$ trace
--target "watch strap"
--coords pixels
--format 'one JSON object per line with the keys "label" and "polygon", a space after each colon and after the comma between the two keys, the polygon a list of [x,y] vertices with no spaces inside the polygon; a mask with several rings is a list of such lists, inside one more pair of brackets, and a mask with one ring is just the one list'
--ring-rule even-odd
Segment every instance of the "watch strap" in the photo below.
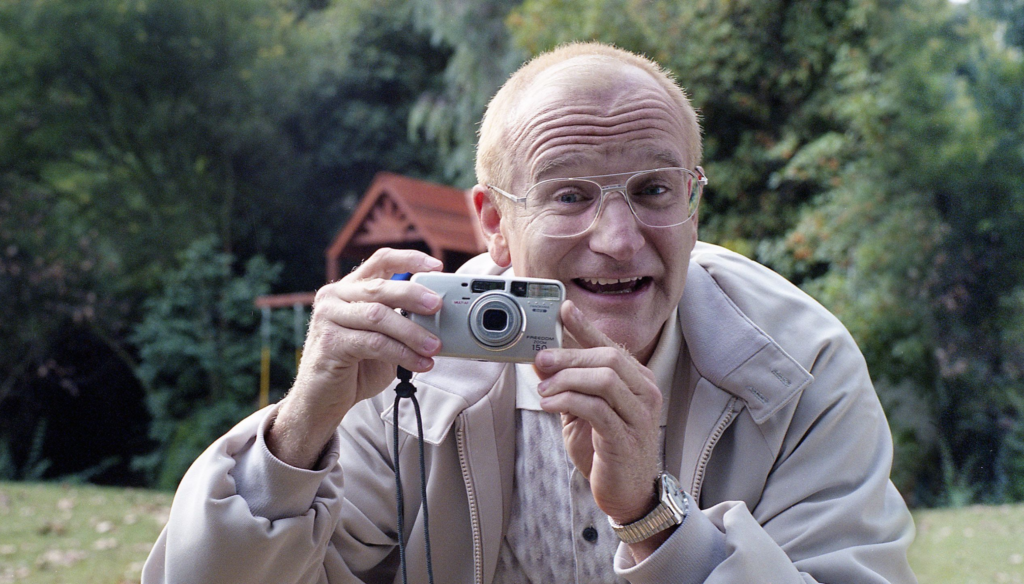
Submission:
{"label": "watch strap", "polygon": [[638,520],[625,525],[620,525],[609,518],[609,522],[617,536],[625,543],[632,544],[645,540],[665,530],[680,524],[685,520],[689,510],[689,499],[684,495],[680,496],[684,507],[680,509],[666,501],[666,487],[678,490],[678,484],[675,479],[666,473],[659,478],[659,490],[660,498],[659,503],[650,513]]}

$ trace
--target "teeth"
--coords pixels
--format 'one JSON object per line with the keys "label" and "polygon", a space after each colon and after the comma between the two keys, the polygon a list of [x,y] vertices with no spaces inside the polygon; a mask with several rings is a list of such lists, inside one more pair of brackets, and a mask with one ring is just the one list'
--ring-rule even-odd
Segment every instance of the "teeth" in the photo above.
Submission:
{"label": "teeth", "polygon": [[639,277],[627,278],[620,278],[618,279],[614,278],[610,279],[604,278],[589,278],[585,277],[580,279],[585,282],[594,285],[611,285],[625,283],[635,282],[639,280]]}

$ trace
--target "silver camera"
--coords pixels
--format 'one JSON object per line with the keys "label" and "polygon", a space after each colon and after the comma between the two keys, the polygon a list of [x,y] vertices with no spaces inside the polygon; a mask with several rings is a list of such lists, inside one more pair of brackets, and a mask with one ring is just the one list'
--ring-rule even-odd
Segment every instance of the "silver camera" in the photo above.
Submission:
{"label": "silver camera", "polygon": [[442,308],[433,315],[408,314],[410,319],[430,331],[442,340],[442,349],[439,355],[490,361],[531,362],[540,350],[561,347],[562,333],[558,312],[565,295],[564,285],[556,280],[519,277],[489,276],[475,276],[440,273],[416,273],[411,280],[435,291],[442,299]]}

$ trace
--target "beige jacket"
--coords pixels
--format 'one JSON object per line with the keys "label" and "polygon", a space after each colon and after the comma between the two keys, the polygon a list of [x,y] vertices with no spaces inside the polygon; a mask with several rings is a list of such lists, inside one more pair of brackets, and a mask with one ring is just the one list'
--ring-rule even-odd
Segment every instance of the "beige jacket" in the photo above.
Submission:
{"label": "beige jacket", "polygon": [[[668,407],[665,450],[666,466],[691,494],[691,514],[660,549],[640,565],[633,565],[623,544],[615,560],[615,570],[630,582],[787,583],[915,583],[905,556],[915,530],[907,508],[889,479],[892,448],[888,427],[859,350],[843,326],[821,306],[769,269],[715,246],[699,243],[693,254],[679,316],[685,342]],[[167,524],[143,569],[143,583],[393,582],[397,568],[395,493],[393,484],[391,406],[395,394],[391,390],[354,408],[327,449],[321,471],[292,469],[269,454],[262,436],[275,407],[254,414],[212,445],[194,464],[179,486]],[[513,485],[515,386],[511,366],[440,359],[434,370],[415,379],[423,411],[433,566],[436,583],[490,583],[508,518]],[[425,560],[412,409],[406,399],[399,413],[410,581],[425,582]],[[485,259],[476,259],[465,271],[498,271]]]}

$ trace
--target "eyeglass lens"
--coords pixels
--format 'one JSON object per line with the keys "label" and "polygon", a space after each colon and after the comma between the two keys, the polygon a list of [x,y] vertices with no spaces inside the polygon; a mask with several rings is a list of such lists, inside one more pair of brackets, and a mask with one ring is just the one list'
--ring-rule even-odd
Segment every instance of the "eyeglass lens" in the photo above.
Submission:
{"label": "eyeglass lens", "polygon": [[630,176],[624,186],[620,183],[604,186],[590,179],[553,179],[539,182],[526,195],[526,209],[544,234],[558,236],[574,235],[586,231],[595,220],[602,205],[602,195],[624,191],[630,208],[638,221],[649,227],[664,227],[677,225],[686,222],[696,210],[700,195],[701,185],[694,174],[685,169],[675,168],[642,172]]}

